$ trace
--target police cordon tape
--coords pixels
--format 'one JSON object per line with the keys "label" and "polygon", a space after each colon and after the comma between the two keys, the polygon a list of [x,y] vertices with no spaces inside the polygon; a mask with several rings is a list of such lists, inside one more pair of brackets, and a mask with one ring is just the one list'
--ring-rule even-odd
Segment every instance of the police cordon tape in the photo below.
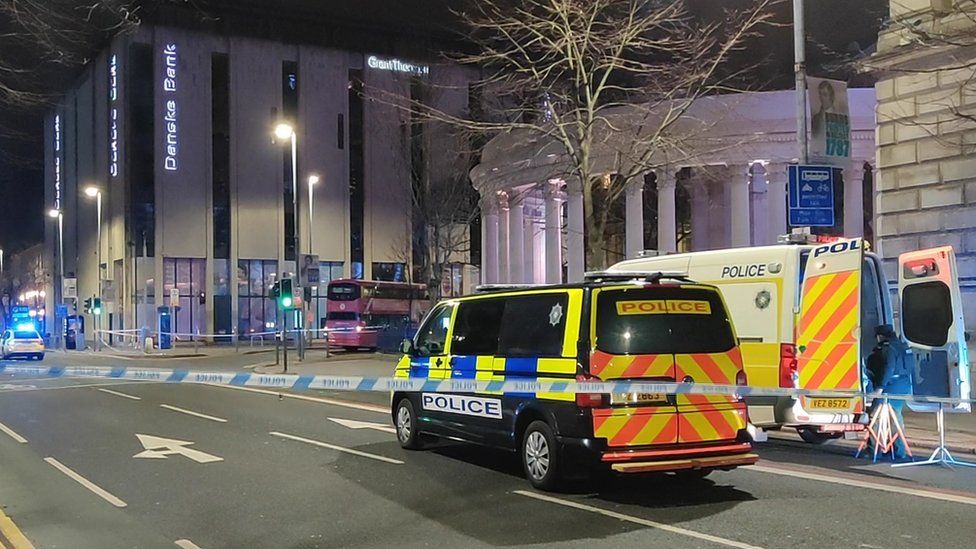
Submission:
{"label": "police cordon tape", "polygon": [[950,405],[976,402],[973,398],[954,398],[841,391],[777,388],[687,383],[666,383],[635,381],[584,382],[554,379],[537,380],[533,379],[496,381],[469,379],[449,379],[445,380],[422,378],[273,374],[245,372],[213,372],[182,369],[107,367],[59,367],[25,366],[0,364],[0,372],[31,377],[64,377],[97,378],[174,383],[189,383],[298,390],[370,391],[381,392],[488,393],[518,394],[533,393],[620,393],[725,395],[741,397],[754,396],[799,396],[836,398],[871,397]]}

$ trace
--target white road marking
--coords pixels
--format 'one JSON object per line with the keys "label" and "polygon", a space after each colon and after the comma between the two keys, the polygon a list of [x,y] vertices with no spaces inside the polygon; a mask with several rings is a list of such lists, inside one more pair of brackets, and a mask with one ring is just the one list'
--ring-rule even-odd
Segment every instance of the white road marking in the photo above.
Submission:
{"label": "white road marking", "polygon": [[[26,392],[54,390],[110,386],[149,383],[163,383],[161,382],[156,382],[148,381],[121,381],[117,382],[113,381],[98,383],[79,384],[50,386],[40,386],[26,385],[20,386],[16,389],[4,389],[0,386],[0,392]],[[79,379],[77,378],[55,378],[53,379],[35,380],[38,381],[56,381],[62,379]]]}
{"label": "white road marking", "polygon": [[210,463],[223,461],[222,457],[217,456],[198,450],[187,447],[194,444],[194,442],[165,438],[152,435],[140,434],[136,434],[137,438],[143,446],[145,450],[134,455],[133,458],[164,459],[171,455],[182,455],[190,459],[199,463]]}
{"label": "white road marking", "polygon": [[8,435],[12,438],[17,442],[25,445],[28,441],[23,437],[2,423],[0,423],[0,430]]}
{"label": "white road marking", "polygon": [[620,520],[710,542],[717,544],[744,549],[759,549],[758,547],[748,544],[695,531],[624,514],[572,501],[523,490],[517,490],[513,493],[535,499],[601,515]]}
{"label": "white road marking", "polygon": [[378,423],[366,422],[341,418],[334,418],[330,417],[329,420],[349,428],[358,430],[359,429],[372,429],[389,433],[394,434],[396,433],[396,429],[392,426]]}
{"label": "white road marking", "polygon": [[202,549],[198,545],[187,539],[182,539],[174,541],[175,545],[183,549]]}
{"label": "white road marking", "polygon": [[214,387],[220,387],[258,393],[288,398],[338,406],[360,410],[385,414],[390,414],[390,409],[382,406],[359,403],[327,398],[309,396],[255,388],[229,385],[220,385],[203,383],[202,385],[206,385]]}
{"label": "white road marking", "polygon": [[127,507],[126,503],[117,497],[96,485],[61,463],[53,457],[47,457],[43,460],[48,463],[66,475],[111,504],[116,507],[121,508]]}
{"label": "white road marking", "polygon": [[98,388],[98,391],[129,399],[134,400],[141,400],[141,397],[136,396],[108,389]]}
{"label": "white road marking", "polygon": [[276,437],[288,439],[342,452],[351,454],[393,464],[403,464],[404,462],[399,460],[375,454],[368,453],[353,449],[302,437],[274,431],[268,433]]}
{"label": "white road marking", "polygon": [[160,404],[160,407],[166,409],[178,412],[197,417],[221,423],[225,423],[229,420],[213,416],[173,406],[166,404]]}
{"label": "white road marking", "polygon": [[747,471],[753,471],[796,478],[813,480],[858,488],[863,488],[892,493],[909,495],[943,501],[976,506],[976,498],[959,494],[948,493],[898,485],[891,485],[837,476],[821,474],[804,470],[792,470],[784,468],[759,465],[752,465],[741,468]]}

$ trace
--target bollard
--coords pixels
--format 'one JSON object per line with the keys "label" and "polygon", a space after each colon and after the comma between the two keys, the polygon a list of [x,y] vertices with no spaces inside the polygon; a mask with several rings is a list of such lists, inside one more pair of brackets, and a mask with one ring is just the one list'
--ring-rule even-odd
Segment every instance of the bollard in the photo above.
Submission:
{"label": "bollard", "polygon": [[236,330],[236,326],[232,330],[232,337],[234,342],[235,352],[235,353],[239,353],[239,344],[240,340],[239,335]]}

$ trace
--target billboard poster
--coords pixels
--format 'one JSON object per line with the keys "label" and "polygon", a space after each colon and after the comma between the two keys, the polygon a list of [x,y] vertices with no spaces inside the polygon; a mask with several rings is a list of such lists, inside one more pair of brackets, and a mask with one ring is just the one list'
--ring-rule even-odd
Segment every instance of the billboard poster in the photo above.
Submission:
{"label": "billboard poster", "polygon": [[808,102],[810,106],[810,129],[809,154],[810,158],[836,165],[845,165],[851,156],[851,140],[850,119],[847,95],[846,83],[841,81],[807,77]]}

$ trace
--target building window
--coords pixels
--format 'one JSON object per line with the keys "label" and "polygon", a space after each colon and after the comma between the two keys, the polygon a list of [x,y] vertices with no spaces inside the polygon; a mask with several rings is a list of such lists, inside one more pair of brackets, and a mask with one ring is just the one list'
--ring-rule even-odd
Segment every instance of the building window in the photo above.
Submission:
{"label": "building window", "polygon": [[238,333],[244,336],[251,334],[274,331],[277,323],[276,306],[274,299],[270,297],[270,292],[277,277],[277,262],[273,260],[254,260],[240,259],[238,263],[237,275],[238,293]]}
{"label": "building window", "polygon": [[212,186],[214,258],[221,259],[229,259],[230,248],[230,128],[229,64],[227,54],[213,54],[211,59],[212,115]]}
{"label": "building window", "polygon": [[[172,330],[177,334],[187,334],[206,333],[205,304],[200,304],[201,296],[205,299],[206,277],[206,260],[201,258],[163,258],[163,290],[165,297],[165,303],[169,305],[173,289],[177,290],[179,295],[179,309],[174,312]],[[183,337],[179,339],[189,339]]]}
{"label": "building window", "polygon": [[457,297],[463,295],[464,291],[463,280],[464,264],[460,263],[450,263],[445,265],[444,264],[441,281],[441,297]]}
{"label": "building window", "polygon": [[[294,173],[290,146],[283,146],[284,212],[284,232],[285,260],[295,260],[297,239],[295,220],[295,209],[296,205],[293,190],[294,183],[292,179]],[[293,61],[283,61],[282,66],[282,115],[284,120],[291,124],[296,133],[298,130],[298,98],[297,63]]]}
{"label": "building window", "polygon": [[364,278],[363,268],[364,260],[364,215],[365,203],[364,180],[364,111],[362,70],[352,69],[348,73],[349,146],[350,236],[351,277],[357,279]]}
{"label": "building window", "polygon": [[379,281],[406,282],[405,271],[406,273],[406,264],[397,262],[374,262],[372,265],[372,279]]}
{"label": "building window", "polygon": [[153,257],[155,236],[154,143],[154,57],[151,45],[134,43],[130,45],[128,69],[128,89],[126,94],[129,101],[129,114],[127,131],[129,163],[129,193],[131,217],[130,232],[128,241],[133,243],[135,257]]}

